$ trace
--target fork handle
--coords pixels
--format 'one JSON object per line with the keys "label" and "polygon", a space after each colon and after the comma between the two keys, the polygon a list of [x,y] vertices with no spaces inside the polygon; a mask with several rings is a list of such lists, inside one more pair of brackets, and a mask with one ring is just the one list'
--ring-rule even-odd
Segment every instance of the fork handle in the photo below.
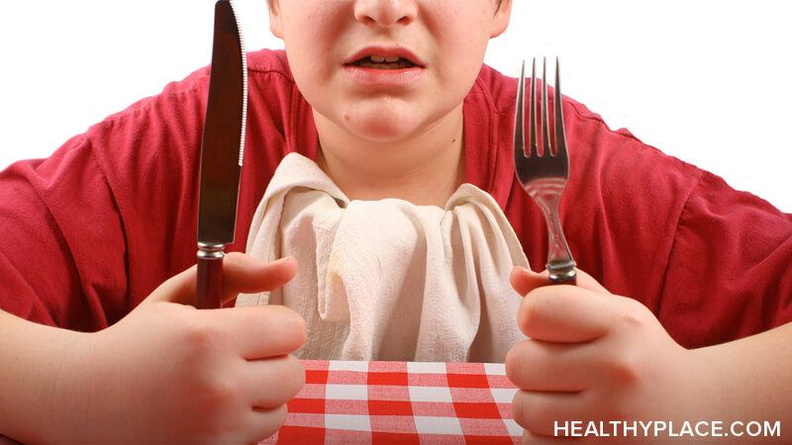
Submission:
{"label": "fork handle", "polygon": [[559,217],[559,204],[560,196],[556,193],[549,196],[537,196],[537,201],[543,211],[548,228],[548,260],[546,267],[548,271],[551,284],[576,284],[576,272],[575,268],[576,264],[573,258],[564,234],[562,226]]}
{"label": "fork handle", "polygon": [[575,261],[562,261],[560,262],[551,262],[546,265],[549,275],[550,284],[561,284],[576,285],[576,276]]}

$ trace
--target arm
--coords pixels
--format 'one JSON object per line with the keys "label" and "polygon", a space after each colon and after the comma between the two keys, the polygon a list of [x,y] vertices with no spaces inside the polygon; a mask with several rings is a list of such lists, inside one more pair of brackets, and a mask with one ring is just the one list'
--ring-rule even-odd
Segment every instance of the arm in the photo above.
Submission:
{"label": "arm", "polygon": [[[512,285],[520,293],[526,295],[519,312],[519,327],[531,338],[515,346],[508,355],[506,362],[508,377],[522,390],[515,396],[513,410],[515,418],[527,431],[526,436],[534,439],[555,434],[554,423],[569,420],[636,420],[674,422],[679,427],[683,422],[722,421],[725,429],[734,421],[780,421],[785,441],[792,437],[783,427],[792,423],[792,325],[787,325],[743,339],[710,347],[688,350],[678,345],[649,310],[635,300],[610,294],[584,273],[578,286],[545,286],[546,278],[519,268],[512,275]],[[730,437],[737,443],[779,441],[779,437]],[[718,443],[729,443],[729,437],[709,437]],[[708,437],[692,436],[688,440],[699,444]],[[657,437],[659,443],[668,442],[669,436]]]}
{"label": "arm", "polygon": [[[195,272],[192,268],[165,282],[137,308],[115,325],[95,333],[79,333],[32,323],[0,311],[0,356],[8,358],[0,369],[0,381],[15,383],[4,385],[0,402],[0,434],[25,442],[46,442],[101,443],[116,442],[252,443],[272,434],[284,420],[286,402],[302,387],[304,375],[300,363],[288,354],[303,344],[305,333],[303,322],[294,312],[282,307],[232,308],[199,312],[187,304],[195,298]],[[229,254],[224,269],[224,291],[226,298],[232,298],[239,292],[261,291],[282,285],[294,275],[297,266],[292,259],[263,264],[240,254]]]}
{"label": "arm", "polygon": [[[719,178],[646,145],[625,131],[611,131],[600,118],[572,100],[564,103],[576,112],[564,114],[570,143],[576,150],[571,159],[571,181],[565,193],[564,225],[578,264],[611,290],[631,298],[612,296],[593,280],[581,288],[540,288],[546,280],[522,271],[515,272],[514,288],[526,296],[520,316],[521,329],[533,338],[513,349],[506,364],[509,375],[523,391],[515,398],[514,411],[522,425],[536,434],[552,434],[552,421],[571,417],[662,420],[707,418],[727,422],[738,415],[745,422],[766,410],[770,419],[784,420],[789,430],[792,395],[782,387],[790,385],[789,341],[792,317],[792,218],[753,195],[735,191]],[[536,231],[543,223],[534,207],[520,203],[524,195],[513,191],[517,198],[507,210],[532,264],[543,264],[546,249]],[[536,320],[545,320],[545,328],[540,331]],[[545,396],[547,403],[535,402]]]}

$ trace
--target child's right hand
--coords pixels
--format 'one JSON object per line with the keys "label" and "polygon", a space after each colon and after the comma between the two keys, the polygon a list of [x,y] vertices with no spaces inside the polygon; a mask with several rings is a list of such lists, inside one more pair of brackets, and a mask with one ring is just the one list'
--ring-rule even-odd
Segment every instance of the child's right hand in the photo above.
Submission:
{"label": "child's right hand", "polygon": [[[285,419],[285,405],[304,385],[304,371],[300,362],[289,355],[303,344],[306,335],[303,319],[288,308],[277,306],[199,310],[187,305],[195,298],[196,271],[194,267],[166,281],[125,318],[108,329],[89,335],[68,354],[50,400],[57,416],[46,419],[57,436],[43,439],[77,443],[106,443],[120,441],[128,443],[255,443],[275,432]],[[240,292],[258,292],[282,286],[294,276],[297,264],[291,258],[266,264],[241,254],[228,254],[224,266],[224,298],[230,299]]]}

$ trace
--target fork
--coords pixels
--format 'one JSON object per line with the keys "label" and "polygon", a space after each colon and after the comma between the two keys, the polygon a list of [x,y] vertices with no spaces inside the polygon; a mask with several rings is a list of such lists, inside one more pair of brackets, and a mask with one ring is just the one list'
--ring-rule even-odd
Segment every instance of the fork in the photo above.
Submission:
{"label": "fork", "polygon": [[525,61],[523,63],[518,86],[516,104],[514,139],[514,165],[516,175],[525,191],[541,209],[548,229],[548,258],[546,267],[549,273],[550,282],[554,284],[576,284],[575,262],[568,246],[559,218],[559,205],[569,174],[569,164],[563,118],[558,58],[556,60],[554,99],[554,147],[551,146],[548,107],[548,93],[546,80],[546,62],[543,58],[541,86],[542,96],[539,101],[541,105],[541,129],[542,153],[538,151],[537,109],[536,60],[534,57],[530,84],[529,113],[529,153],[525,149]]}

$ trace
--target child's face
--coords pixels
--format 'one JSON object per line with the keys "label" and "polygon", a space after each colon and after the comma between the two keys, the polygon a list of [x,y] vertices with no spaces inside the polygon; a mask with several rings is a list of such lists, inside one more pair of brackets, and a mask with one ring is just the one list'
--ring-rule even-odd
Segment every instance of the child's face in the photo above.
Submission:
{"label": "child's face", "polygon": [[271,30],[284,41],[291,69],[299,88],[316,112],[339,129],[363,140],[398,142],[427,130],[459,107],[477,77],[489,39],[503,32],[508,24],[511,0],[486,0],[269,0]]}

